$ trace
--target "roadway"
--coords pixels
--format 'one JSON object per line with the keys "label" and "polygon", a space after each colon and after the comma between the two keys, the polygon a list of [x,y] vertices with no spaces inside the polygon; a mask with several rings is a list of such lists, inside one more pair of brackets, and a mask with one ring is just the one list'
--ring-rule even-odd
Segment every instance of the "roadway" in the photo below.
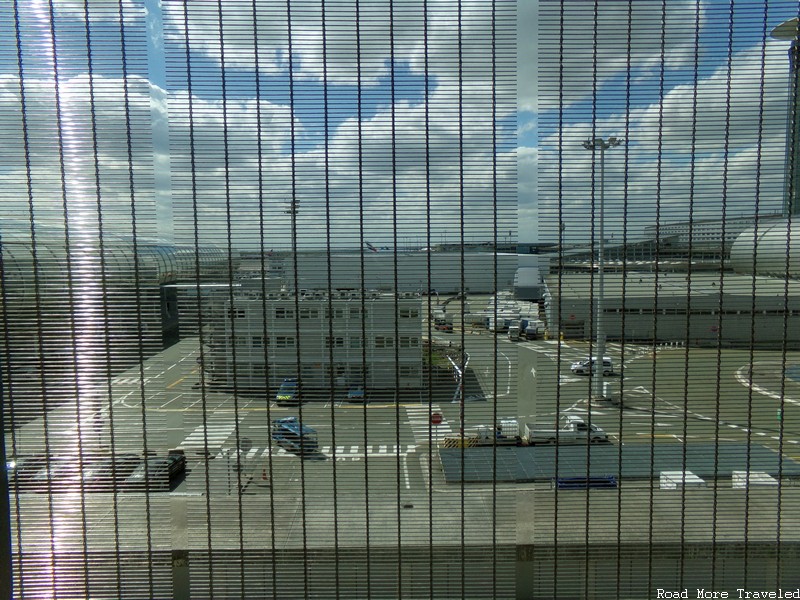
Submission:
{"label": "roadway", "polygon": [[[589,402],[590,378],[572,376],[568,365],[590,351],[585,343],[511,342],[502,336],[457,331],[435,337],[464,347],[470,358],[464,395],[472,401],[452,403],[456,383],[445,377],[422,402],[351,404],[318,400],[299,407],[276,407],[270,397],[200,386],[196,340],[186,340],[83,394],[79,401],[63,405],[7,435],[8,454],[104,452],[162,452],[182,446],[187,454],[187,474],[168,492],[145,493],[130,491],[47,494],[23,493],[12,496],[12,532],[27,553],[118,551],[124,549],[173,550],[347,548],[409,548],[486,546],[495,540],[502,544],[552,543],[583,531],[583,522],[553,529],[553,522],[567,523],[587,514],[588,493],[554,493],[538,484],[445,484],[434,450],[438,439],[459,430],[461,416],[466,427],[490,423],[493,415],[550,422],[559,414],[583,414],[608,431],[618,443],[676,443],[695,440],[751,440],[797,455],[798,406],[788,390],[782,422],[776,420],[774,391],[793,384],[773,375],[779,353],[694,349],[661,347],[608,345],[621,374],[606,379],[621,392],[622,404]],[[685,527],[676,497],[639,484],[617,491],[592,490],[592,506],[607,506],[612,515],[624,514],[621,530],[632,543],[648,539],[656,505],[666,536]],[[741,491],[712,489],[694,495],[693,517],[711,523],[716,510],[726,522],[725,535],[739,540],[749,513],[743,510]],[[269,423],[273,418],[301,414],[304,422],[318,431],[320,452],[304,459],[270,444]],[[613,518],[577,541],[604,543],[620,538]],[[766,519],[776,505],[772,495],[757,495]],[[752,514],[750,528],[767,538],[774,532]],[[784,511],[797,500],[796,489],[782,488]],[[520,367],[525,352],[536,355],[534,371]],[[443,415],[440,425],[430,426],[430,409]],[[692,535],[706,540],[707,528],[693,525]],[[742,379],[742,368],[752,363],[756,376]],[[782,522],[800,527],[789,513]]]}
{"label": "roadway", "polygon": [[[300,407],[277,407],[266,395],[242,394],[200,385],[196,340],[186,340],[107,382],[96,382],[77,402],[66,404],[15,430],[6,442],[20,454],[48,451],[55,455],[99,451],[162,453],[173,447],[185,447],[188,472],[169,492],[20,493],[11,495],[13,547],[24,549],[29,570],[62,569],[66,575],[75,557],[88,552],[92,558],[136,551],[135,561],[150,560],[167,581],[201,581],[209,574],[204,552],[232,550],[231,573],[247,563],[249,586],[271,581],[272,555],[291,562],[291,574],[325,563],[327,578],[310,584],[312,591],[324,595],[349,550],[376,557],[367,569],[378,579],[394,572],[401,552],[405,571],[428,581],[428,570],[473,551],[481,556],[469,563],[470,574],[491,585],[493,543],[499,544],[497,573],[513,582],[516,548],[536,543],[537,557],[557,546],[630,543],[638,548],[654,540],[709,540],[775,539],[775,494],[782,494],[781,539],[795,540],[800,523],[788,509],[799,501],[797,488],[786,487],[749,494],[717,487],[676,494],[639,483],[612,490],[555,493],[541,484],[446,484],[430,443],[459,429],[461,404],[452,402],[456,384],[443,377],[427,397],[397,404],[374,402],[365,406],[334,401],[309,402]],[[545,340],[514,343],[499,335],[457,332],[436,337],[464,346],[470,358],[463,412],[466,427],[489,423],[494,414],[529,420],[553,420],[558,413],[585,414],[621,443],[671,444],[696,440],[752,440],[793,453],[797,440],[797,404],[788,396],[783,421],[776,421],[774,391],[787,383],[773,374],[777,354],[689,349],[675,348],[652,349],[644,346],[608,347],[622,374],[607,378],[622,394],[623,404],[589,402],[590,378],[572,376],[568,364],[588,354],[588,345],[572,342],[558,345]],[[269,444],[269,420],[299,414],[319,435],[320,454],[304,459]],[[537,356],[535,372],[521,372],[517,364],[527,350]],[[437,548],[437,559],[413,567],[414,557],[426,557],[428,548]],[[742,380],[742,366],[755,364],[758,376]],[[444,415],[441,424],[430,427],[430,408]],[[359,554],[348,565],[363,574],[365,561]],[[174,559],[181,550],[190,550],[187,561]],[[238,550],[255,551],[243,562]]]}
{"label": "roadway", "polygon": [[[518,417],[520,421],[553,422],[557,415],[580,414],[603,427],[617,443],[745,442],[763,444],[796,459],[800,453],[800,415],[791,382],[769,375],[768,366],[781,358],[778,352],[708,349],[609,343],[607,352],[615,362],[616,374],[605,379],[609,396],[623,399],[622,403],[590,402],[591,378],[573,375],[568,366],[589,354],[588,343],[547,341],[512,342],[502,335],[459,331],[434,335],[435,342],[463,345],[469,357],[462,410],[454,381],[437,383],[429,399],[400,403],[373,402],[365,406],[337,401],[308,402],[301,407],[277,407],[271,398],[199,387],[199,373],[191,340],[172,348],[145,364],[143,387],[134,373],[117,377],[112,383],[123,392],[112,403],[115,430],[140,431],[146,418],[150,448],[160,451],[183,446],[191,463],[185,486],[187,492],[208,493],[242,484],[247,493],[261,493],[269,480],[282,489],[303,478],[356,485],[369,480],[371,493],[386,490],[388,497],[428,488],[434,479],[425,467],[431,460],[420,460],[440,438],[460,430],[462,416],[466,427],[491,423],[494,417]],[[320,452],[313,460],[303,460],[269,443],[269,421],[293,414],[318,431]],[[525,402],[529,373],[516,373],[520,348],[530,348],[539,355],[535,404]],[[127,443],[142,444],[137,436],[115,435],[118,451],[136,451]],[[781,421],[776,417],[780,403],[774,392],[783,389],[785,394]],[[444,415],[440,425],[430,426],[430,410]],[[148,405],[143,417],[138,399],[144,387]],[[750,365],[762,365],[757,379],[749,377]],[[790,353],[787,364],[797,359]]]}
{"label": "roadway", "polygon": [[[162,453],[179,446],[186,451],[189,468],[184,482],[175,491],[194,494],[227,493],[239,485],[248,493],[262,493],[270,482],[283,489],[302,477],[358,485],[370,480],[370,494],[386,490],[389,496],[430,487],[433,478],[422,457],[443,437],[460,430],[462,416],[466,427],[491,423],[494,417],[517,417],[520,421],[553,422],[559,414],[582,414],[601,427],[618,443],[651,442],[731,441],[761,443],[796,459],[800,453],[800,405],[795,394],[798,382],[774,375],[780,353],[676,347],[608,344],[608,353],[614,360],[617,374],[605,378],[609,395],[623,402],[590,402],[591,378],[571,374],[569,364],[589,354],[588,343],[540,340],[511,342],[503,335],[459,331],[434,335],[435,341],[463,345],[469,357],[462,408],[453,380],[437,383],[429,398],[401,403],[372,402],[365,406],[337,401],[311,401],[300,407],[279,407],[263,394],[246,394],[200,386],[196,340],[186,340],[112,379],[110,398],[102,385],[81,396],[80,402],[69,403],[16,430],[7,440],[9,456],[42,453],[76,455],[81,452]],[[269,443],[269,421],[291,414],[318,431],[320,452],[306,461]],[[524,348],[536,354],[533,369],[517,373],[518,353]],[[441,424],[430,426],[430,411],[442,413]],[[785,397],[780,421],[777,414],[781,390]],[[790,352],[787,365],[798,359]]]}
{"label": "roadway", "polygon": [[[784,370],[780,351],[691,348],[672,345],[607,344],[607,353],[615,363],[615,374],[603,378],[609,401],[589,401],[592,395],[591,377],[574,375],[569,369],[572,363],[589,355],[589,343],[577,341],[559,342],[542,340],[519,343],[537,354],[533,371],[520,373],[521,387],[537,389],[537,395],[527,405],[522,401],[521,410],[536,421],[552,423],[557,414],[582,414],[605,429],[615,440],[624,443],[659,441],[666,442],[719,441],[751,442],[765,445],[796,458],[800,453],[800,387],[797,382],[781,376]],[[799,353],[788,352],[785,361],[787,370],[800,361]]]}
{"label": "roadway", "polygon": [[[256,547],[297,547],[314,535],[315,544],[330,544],[336,537],[342,543],[363,547],[366,538],[382,546],[403,543],[459,543],[463,540],[486,542],[486,533],[498,529],[497,514],[505,515],[506,527],[513,527],[513,510],[486,513],[487,504],[492,505],[491,491],[431,496],[433,488],[445,489],[434,451],[440,439],[458,430],[459,403],[451,403],[456,384],[450,379],[436,386],[428,402],[350,404],[338,401],[311,401],[299,407],[280,407],[266,394],[237,393],[200,384],[197,339],[185,340],[106,382],[87,390],[78,401],[66,403],[17,429],[7,438],[8,456],[38,454],[76,457],[106,453],[165,453],[171,448],[183,448],[187,459],[187,473],[166,492],[143,493],[136,491],[99,492],[74,486],[63,493],[49,495],[23,491],[13,499],[30,524],[42,518],[41,528],[23,528],[27,548],[48,551],[54,527],[62,531],[92,530],[87,543],[113,549],[120,539],[166,548],[203,543],[210,535],[224,545],[252,544]],[[303,458],[270,443],[270,421],[294,414],[318,432],[319,452]],[[81,550],[82,537],[67,538],[63,548]],[[145,522],[160,531],[152,540],[146,540]],[[440,424],[430,425],[431,411],[443,414]],[[469,515],[469,527],[456,527],[463,515]],[[209,502],[217,507],[209,513]]]}

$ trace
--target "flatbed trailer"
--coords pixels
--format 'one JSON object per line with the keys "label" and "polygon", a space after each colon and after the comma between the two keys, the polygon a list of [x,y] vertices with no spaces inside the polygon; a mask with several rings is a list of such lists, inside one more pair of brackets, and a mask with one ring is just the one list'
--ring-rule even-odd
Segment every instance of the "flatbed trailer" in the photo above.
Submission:
{"label": "flatbed trailer", "polygon": [[271,428],[271,438],[276,444],[289,450],[297,452],[301,454],[308,454],[316,452],[318,448],[317,432],[312,428],[304,424],[300,423],[297,417],[287,417],[279,419],[273,420]]}

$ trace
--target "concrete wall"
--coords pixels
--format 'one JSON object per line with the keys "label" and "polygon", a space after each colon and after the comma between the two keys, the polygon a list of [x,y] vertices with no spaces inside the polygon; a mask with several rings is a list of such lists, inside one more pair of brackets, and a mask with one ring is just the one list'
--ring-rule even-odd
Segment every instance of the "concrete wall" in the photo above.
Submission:
{"label": "concrete wall", "polygon": [[[109,582],[121,575],[123,598],[151,589],[156,596],[183,600],[200,597],[275,598],[325,597],[358,598],[515,598],[525,600],[543,598],[562,599],[657,598],[659,589],[681,592],[687,588],[687,598],[698,598],[697,589],[729,593],[728,598],[739,598],[738,588],[751,592],[795,592],[800,584],[796,566],[800,560],[800,546],[797,542],[703,543],[680,544],[658,542],[653,543],[594,545],[506,544],[479,546],[415,546],[365,548],[269,550],[223,550],[208,552],[189,550],[157,551],[150,554],[140,551],[94,552],[84,555],[62,552],[52,555],[30,553],[13,557],[15,568],[30,574],[45,569],[55,561],[60,565],[90,561],[93,577],[68,577],[60,590],[64,595],[85,597],[108,592]],[[38,597],[40,591],[53,592],[42,577],[42,590],[28,577],[25,592]]]}
{"label": "concrete wall", "polygon": [[721,542],[715,545],[710,543],[670,544],[654,540],[653,544],[594,545],[590,546],[563,544],[557,546],[542,544],[520,545],[517,550],[517,599],[539,598],[590,599],[625,598],[658,598],[658,589],[681,592],[687,588],[687,598],[698,598],[697,589],[727,593],[729,598],[739,598],[738,587],[749,591],[770,592],[779,589],[795,592],[800,583],[796,568],[800,555],[800,546],[796,543],[751,543],[747,545]]}

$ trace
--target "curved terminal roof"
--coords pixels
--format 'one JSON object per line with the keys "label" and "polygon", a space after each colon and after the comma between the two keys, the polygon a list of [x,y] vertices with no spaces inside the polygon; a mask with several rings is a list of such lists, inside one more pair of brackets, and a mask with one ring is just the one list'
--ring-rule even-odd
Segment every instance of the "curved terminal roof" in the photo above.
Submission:
{"label": "curved terminal roof", "polygon": [[69,239],[62,228],[35,225],[32,229],[30,223],[2,220],[0,224],[0,251],[3,289],[8,298],[30,296],[38,289],[39,294],[52,290],[61,293],[71,282],[76,286],[85,286],[90,283],[112,287],[161,284],[192,280],[224,276],[228,269],[228,255],[223,250],[211,247],[195,248],[177,246],[152,240],[134,240],[122,236],[103,232],[102,239],[93,231],[89,236],[78,231],[70,232]]}
{"label": "curved terminal roof", "polygon": [[741,233],[733,244],[730,253],[730,263],[735,272],[800,279],[800,224],[787,219],[757,226]]}

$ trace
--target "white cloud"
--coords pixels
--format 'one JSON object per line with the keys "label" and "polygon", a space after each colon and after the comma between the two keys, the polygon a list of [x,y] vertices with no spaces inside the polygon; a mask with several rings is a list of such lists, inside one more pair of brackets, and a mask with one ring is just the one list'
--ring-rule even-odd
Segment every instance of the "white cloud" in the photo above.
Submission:
{"label": "white cloud", "polygon": [[[640,82],[634,86],[633,106],[626,117],[624,93],[598,92],[598,103],[604,114],[592,122],[591,110],[580,112],[569,108],[591,90],[579,83],[592,72],[591,60],[581,76],[577,71],[570,76],[579,84],[566,90],[562,128],[542,140],[539,151],[540,238],[554,241],[558,236],[558,218],[566,222],[565,236],[572,242],[586,241],[592,224],[586,218],[599,208],[599,156],[582,148],[582,140],[594,136],[627,138],[628,145],[606,152],[605,169],[606,230],[619,240],[626,232],[630,239],[640,238],[646,225],[693,219],[708,219],[778,211],[782,203],[788,73],[785,43],[770,41],[741,49],[732,55],[729,70],[725,48],[715,50],[721,65],[711,70],[702,65],[696,86],[692,81],[692,67],[676,86],[677,77],[668,78],[661,100],[659,82]],[[592,193],[593,159],[594,163],[594,197]],[[617,108],[617,113],[609,114],[609,108]]]}
{"label": "white cloud", "polygon": [[517,152],[518,162],[518,183],[519,241],[529,242],[538,238],[539,219],[538,210],[538,148],[520,147]]}
{"label": "white cloud", "polygon": [[536,112],[538,101],[538,55],[539,33],[539,0],[530,0],[518,3],[517,36],[517,86],[518,106],[520,111],[529,112]]}
{"label": "white cloud", "polygon": [[[280,247],[290,243],[291,217],[286,211],[293,196],[298,201],[297,233],[300,246],[332,245],[349,247],[360,245],[356,233],[364,223],[366,239],[380,245],[390,244],[394,237],[419,239],[431,226],[435,239],[459,236],[461,207],[464,211],[466,235],[471,241],[492,239],[495,223],[494,208],[499,206],[497,225],[504,230],[515,227],[514,156],[501,152],[493,165],[493,136],[486,106],[472,100],[465,105],[479,107],[464,118],[461,129],[448,90],[436,90],[426,105],[401,102],[383,109],[360,123],[354,116],[332,130],[326,156],[324,143],[292,155],[285,153],[291,142],[291,114],[287,107],[263,102],[259,108],[254,101],[226,103],[227,118],[223,119],[220,101],[191,98],[194,129],[194,157],[189,152],[188,95],[176,95],[171,103],[172,165],[173,208],[177,223],[189,222],[196,207],[201,216],[200,227],[203,239],[218,242],[226,237],[229,223],[235,233],[235,244],[242,245],[257,239],[263,218],[269,247]],[[175,232],[179,238],[194,234],[193,228]],[[262,162],[258,162],[259,109]],[[302,125],[295,119],[295,133],[300,136]],[[493,181],[495,167],[499,176]]]}
{"label": "white cloud", "polygon": [[738,53],[732,57],[730,71],[727,65],[719,66],[711,76],[700,80],[697,86],[687,84],[678,86],[666,92],[663,102],[651,104],[648,108],[632,110],[631,121],[636,124],[636,142],[654,149],[658,143],[672,152],[691,152],[693,146],[698,151],[720,151],[726,143],[729,149],[752,145],[759,135],[763,137],[785,131],[788,70],[785,43],[769,42],[762,62],[761,48],[753,47]]}
{"label": "white cloud", "polygon": [[[320,121],[300,120],[298,107],[308,100],[298,91],[293,122],[284,107],[273,106],[261,126],[267,160],[261,167],[262,185],[258,189],[255,108],[228,101],[227,114],[229,180],[236,182],[235,190],[225,186],[224,153],[219,150],[224,139],[220,103],[193,98],[194,111],[202,120],[201,157],[195,156],[195,188],[203,191],[203,206],[223,206],[231,198],[237,209],[248,206],[245,218],[255,217],[259,201],[269,215],[269,235],[276,246],[287,241],[291,230],[290,216],[284,211],[292,195],[298,200],[297,231],[302,244],[327,242],[330,233],[333,244],[353,246],[353,232],[360,227],[359,212],[362,208],[369,239],[375,243],[389,243],[395,235],[416,237],[431,227],[440,235],[458,233],[463,204],[470,239],[491,239],[494,222],[495,186],[500,187],[503,229],[516,221],[507,211],[516,209],[514,193],[508,189],[513,179],[513,157],[504,151],[510,134],[502,124],[494,136],[493,119],[507,119],[515,113],[513,58],[507,51],[513,43],[515,21],[507,19],[513,4],[501,4],[508,31],[491,30],[491,5],[479,0],[462,3],[460,40],[457,26],[457,5],[443,0],[429,2],[428,38],[423,35],[422,2],[396,3],[391,31],[387,2],[359,2],[361,28],[355,31],[355,2],[327,4],[324,27],[319,3],[291,2],[291,19],[295,77],[354,86],[360,62],[362,84],[367,86],[388,75],[388,59],[406,63],[417,75],[427,70],[432,85],[428,102],[409,103],[406,94],[422,99],[421,78],[411,84],[398,80],[394,107],[387,91],[382,105],[358,124],[355,106],[337,108],[344,121],[332,120],[326,158]],[[255,67],[251,3],[225,2],[222,47],[214,13],[201,18],[208,7],[191,4],[190,29],[192,49],[219,63],[223,55],[225,66],[251,69]],[[287,69],[288,46],[286,6],[258,4],[259,69],[274,73]],[[175,198],[187,194],[188,170],[184,166],[172,180]],[[181,123],[181,100],[171,103],[172,120]],[[493,181],[493,144],[499,144],[497,182]],[[183,16],[170,12],[164,18],[179,29]],[[179,199],[175,202],[176,217],[193,206]],[[257,220],[243,226],[257,232]],[[286,153],[295,139],[294,158]],[[172,41],[182,38],[172,29]]]}
{"label": "white cloud", "polygon": [[[423,0],[409,0],[395,4],[390,15],[390,4],[382,0],[351,0],[324,4],[325,12],[323,21],[322,3],[310,0],[293,0],[286,11],[286,3],[258,2],[254,14],[251,0],[226,0],[222,5],[222,26],[220,31],[217,3],[188,3],[188,23],[191,49],[221,64],[220,38],[223,42],[225,66],[231,68],[254,69],[258,58],[258,68],[263,72],[284,72],[288,67],[289,47],[293,56],[295,76],[355,85],[360,74],[362,85],[373,85],[389,74],[388,65],[392,59],[397,63],[408,63],[419,75],[427,70],[432,76],[456,78],[459,73],[459,43],[463,69],[460,75],[468,80],[484,77],[476,67],[476,61],[485,65],[490,57],[493,15],[491,4],[481,0],[461,1],[461,35],[459,41],[458,5],[448,0],[428,0],[427,23]],[[175,41],[183,40],[183,4],[170,2],[163,7],[168,37]],[[507,14],[514,8],[512,3],[500,3],[494,16]],[[501,30],[494,41],[500,52],[509,47]],[[515,22],[505,19],[506,26],[513,28]],[[513,35],[505,35],[506,40],[513,40]]]}
{"label": "white cloud", "polygon": [[[390,55],[419,75],[427,67],[433,86],[426,106],[417,79],[411,94],[401,87],[394,108],[389,96],[359,124],[355,106],[336,106],[326,157],[320,123],[300,119],[306,114],[278,102],[212,98],[179,90],[169,93],[169,124],[165,94],[140,77],[129,76],[128,87],[133,163],[129,162],[122,81],[94,75],[95,103],[91,105],[87,76],[63,77],[58,98],[63,119],[59,149],[53,80],[29,74],[25,97],[29,146],[1,145],[2,183],[15,208],[28,210],[28,159],[36,216],[63,220],[61,158],[68,203],[96,221],[95,154],[89,107],[101,125],[96,139],[105,226],[130,227],[130,172],[139,186],[135,200],[138,217],[153,230],[157,204],[159,218],[173,215],[176,238],[194,241],[193,210],[198,210],[201,241],[243,245],[257,240],[263,227],[267,246],[279,248],[291,235],[288,201],[294,194],[300,206],[297,222],[300,244],[357,245],[362,221],[369,241],[384,245],[395,237],[417,237],[432,228],[434,239],[460,235],[462,205],[467,236],[484,240],[519,223],[522,240],[538,228],[540,237],[554,239],[559,201],[569,237],[585,240],[591,204],[592,154],[579,146],[592,134],[627,136],[629,147],[610,150],[606,166],[609,231],[636,235],[656,218],[678,220],[754,209],[757,196],[763,211],[778,206],[782,192],[786,77],[785,43],[768,42],[763,65],[760,45],[735,53],[729,81],[727,65],[702,74],[695,90],[691,80],[695,57],[694,28],[705,24],[707,7],[692,0],[667,2],[663,45],[661,7],[611,0],[599,3],[595,36],[593,4],[541,0],[545,9],[564,6],[563,32],[559,9],[554,18],[539,18],[533,2],[520,2],[518,24],[510,11],[513,3],[497,3],[497,38],[491,36],[492,4],[481,0],[462,2],[462,36],[454,25],[458,5],[448,0],[430,0],[427,45],[423,34],[422,1],[397,2],[391,32],[385,2],[361,0],[360,67],[365,89],[387,76]],[[292,5],[292,44],[297,78],[352,86],[358,79],[354,0],[326,4],[324,63],[320,3],[295,0]],[[510,132],[503,129],[494,137],[492,117],[511,120],[515,112],[557,109],[561,85],[566,111],[598,91],[601,107],[618,102],[616,111],[595,121],[572,112],[560,132],[543,139],[540,147],[507,148]],[[222,2],[225,65],[246,71],[256,67],[252,1]],[[285,3],[257,2],[258,56],[261,73],[287,73],[288,59]],[[216,3],[190,3],[190,46],[207,60],[221,60]],[[0,77],[0,127],[13,138],[22,139],[19,84],[14,76]],[[538,31],[544,42],[561,40],[570,51],[561,63],[543,53],[536,75],[536,37],[524,31]],[[635,104],[626,117],[623,101],[608,92],[630,65]],[[180,41],[181,2],[165,4],[166,44]],[[518,98],[508,47],[519,24]],[[657,80],[663,55],[669,82],[661,101]],[[73,2],[58,6],[81,18],[83,5]],[[169,151],[157,138],[168,124],[172,139]],[[194,138],[193,157],[188,146],[190,100]],[[171,208],[159,188],[172,185]],[[100,4],[92,2],[90,13],[104,19]],[[527,134],[535,119],[523,122],[519,133]],[[209,82],[209,74],[195,71],[199,82]],[[298,91],[297,108],[310,100]],[[632,52],[628,57],[629,18]],[[495,155],[493,143],[504,143]]]}
{"label": "white cloud", "polygon": [[[59,224],[67,215],[92,233],[99,227],[97,170],[104,228],[131,232],[131,214],[135,208],[139,235],[172,232],[177,241],[194,243],[196,210],[200,243],[259,244],[262,228],[268,247],[287,245],[291,233],[290,198],[298,201],[297,230],[300,245],[358,245],[357,232],[363,221],[367,240],[384,245],[397,236],[417,238],[429,230],[436,241],[460,236],[462,210],[466,239],[491,239],[494,227],[506,230],[516,224],[515,158],[506,124],[494,132],[492,118],[507,119],[514,115],[513,74],[503,67],[514,57],[501,55],[506,43],[487,34],[491,13],[483,1],[462,2],[461,71],[452,2],[431,2],[427,56],[432,85],[428,103],[404,100],[401,88],[393,108],[389,97],[361,123],[362,144],[359,149],[355,106],[337,107],[344,121],[332,120],[327,155],[319,122],[302,121],[300,107],[310,99],[297,92],[295,110],[284,104],[252,99],[215,99],[181,90],[166,92],[138,76],[128,75],[126,108],[123,80],[108,76],[62,76],[57,94],[51,70],[38,78],[27,72],[24,100],[28,143],[0,147],[5,168],[0,177],[13,205],[24,217],[32,194],[34,219]],[[328,13],[327,80],[351,84],[356,81],[355,31],[350,15],[355,3],[336,3]],[[385,2],[362,2],[361,63],[364,84],[386,75],[390,51]],[[293,44],[300,77],[322,78],[319,3],[293,2]],[[254,64],[249,9],[253,3],[223,2],[225,65],[251,68]],[[413,71],[425,69],[425,49],[418,3],[397,3],[393,32],[395,60],[407,62]],[[285,16],[274,2],[258,5],[261,71],[284,71],[287,66]],[[16,76],[0,79],[0,119],[7,134],[23,139],[20,88]],[[219,33],[201,19],[204,10],[212,23],[216,18],[216,3],[192,3],[191,47],[219,55]],[[164,22],[176,25],[178,3],[165,4]],[[81,60],[81,37],[71,51],[71,58]],[[82,16],[75,3],[63,5],[76,19]],[[209,83],[208,72],[194,71],[198,83]],[[497,71],[492,72],[492,44],[498,48]],[[132,197],[129,180],[132,175],[136,189]]]}
{"label": "white cloud", "polygon": [[[540,47],[550,49],[539,56],[538,86],[540,110],[555,109],[561,104],[566,106],[583,100],[622,72],[656,68],[663,60],[668,70],[692,65],[694,54],[694,35],[696,22],[703,24],[705,10],[702,3],[691,0],[672,0],[661,5],[625,0],[606,0],[595,4],[549,0],[540,0],[542,17],[539,21]],[[558,53],[557,48],[564,48],[563,54]]]}
{"label": "white cloud", "polygon": [[[14,144],[0,144],[0,160],[5,166],[1,179],[4,191],[4,209],[18,218],[33,219],[43,223],[58,224],[67,219],[75,234],[96,235],[101,223],[98,212],[98,203],[103,212],[102,227],[119,231],[130,231],[131,202],[130,177],[134,179],[140,234],[155,235],[155,220],[153,198],[153,150],[150,133],[151,113],[149,81],[132,75],[125,82],[96,75],[90,80],[87,74],[60,81],[58,95],[52,80],[27,77],[25,81],[24,108],[18,78],[11,76],[0,77],[0,127]],[[124,89],[127,85],[127,108]]]}

